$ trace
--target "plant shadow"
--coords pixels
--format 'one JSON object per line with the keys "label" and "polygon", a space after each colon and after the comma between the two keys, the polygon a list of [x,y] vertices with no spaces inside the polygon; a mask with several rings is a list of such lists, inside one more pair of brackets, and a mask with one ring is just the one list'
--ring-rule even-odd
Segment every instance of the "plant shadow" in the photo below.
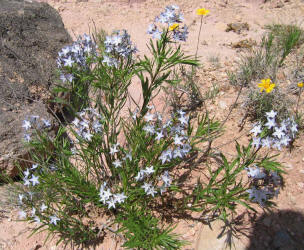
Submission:
{"label": "plant shadow", "polygon": [[292,250],[304,250],[304,214],[296,211],[290,210],[279,210],[279,211],[267,214],[266,212],[256,220],[253,227],[252,231],[250,234],[250,243],[246,250],[261,250],[259,249],[281,250],[285,249]]}
{"label": "plant shadow", "polygon": [[253,250],[303,250],[304,242],[304,214],[300,212],[289,210],[278,210],[275,212],[265,212],[259,216],[253,213],[244,212],[228,222],[224,223],[213,223],[209,225],[210,230],[204,230],[204,234],[200,233],[199,238],[204,238],[209,235],[208,243],[200,241],[197,249],[211,249],[210,245],[217,249]]}

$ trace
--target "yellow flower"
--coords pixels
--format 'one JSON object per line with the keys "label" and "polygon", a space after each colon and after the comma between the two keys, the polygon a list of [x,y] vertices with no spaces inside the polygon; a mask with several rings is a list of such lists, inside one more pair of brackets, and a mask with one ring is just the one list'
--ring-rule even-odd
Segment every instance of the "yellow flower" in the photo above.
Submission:
{"label": "yellow flower", "polygon": [[202,9],[197,9],[196,13],[198,14],[196,15],[204,15],[204,16],[208,14],[209,12],[210,11],[204,8],[200,8]]}
{"label": "yellow flower", "polygon": [[304,85],[304,83],[302,82],[301,82],[296,85],[300,88],[302,88]]}
{"label": "yellow flower", "polygon": [[261,87],[260,92],[263,92],[264,89],[267,93],[270,93],[272,91],[275,86],[275,84],[270,82],[272,81],[269,79],[263,79],[262,78],[261,83],[258,84],[258,86],[260,89]]}
{"label": "yellow flower", "polygon": [[170,32],[171,31],[175,30],[179,28],[179,24],[177,23],[172,24],[169,28]]}

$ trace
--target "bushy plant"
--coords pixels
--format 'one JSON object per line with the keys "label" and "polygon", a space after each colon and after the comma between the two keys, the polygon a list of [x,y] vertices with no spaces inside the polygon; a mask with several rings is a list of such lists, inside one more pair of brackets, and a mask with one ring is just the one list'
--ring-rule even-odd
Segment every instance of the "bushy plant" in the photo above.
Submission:
{"label": "bushy plant", "polygon": [[296,25],[276,24],[272,24],[274,25],[267,25],[265,28],[269,30],[269,34],[274,37],[274,45],[276,48],[276,50],[280,52],[278,56],[279,56],[279,65],[281,66],[283,63],[286,57],[295,49],[299,48],[304,42],[304,32],[301,28]]}
{"label": "bushy plant", "polygon": [[247,54],[241,55],[239,64],[239,68],[237,72],[228,72],[229,82],[234,86],[239,86],[250,87],[253,82],[264,78],[269,77],[275,81],[279,65],[278,60],[278,53],[279,53],[274,45],[274,38],[272,34],[267,34],[263,36],[261,43],[257,47]]}
{"label": "bushy plant", "polygon": [[[58,62],[66,85],[57,88],[55,92],[64,91],[72,98],[66,103],[73,112],[74,117],[71,122],[61,125],[55,138],[49,137],[47,130],[51,125],[49,121],[38,118],[24,121],[24,127],[28,135],[31,128],[35,127],[28,139],[28,145],[31,149],[33,163],[32,167],[22,172],[23,186],[19,188],[20,218],[36,224],[35,233],[46,229],[50,234],[59,234],[59,242],[72,242],[78,245],[86,245],[101,239],[103,235],[102,228],[122,237],[123,247],[143,249],[179,249],[185,242],[178,239],[177,235],[173,233],[174,226],[164,220],[167,217],[178,218],[193,211],[216,216],[226,221],[239,203],[251,210],[250,199],[264,206],[274,191],[268,188],[267,194],[260,196],[265,191],[254,180],[257,174],[252,169],[246,183],[242,179],[242,172],[255,166],[262,168],[258,171],[280,178],[281,170],[279,163],[268,157],[259,158],[258,151],[251,146],[236,146],[237,156],[230,161],[223,154],[217,155],[212,152],[211,141],[218,136],[221,128],[220,123],[210,118],[207,112],[194,117],[193,113],[180,109],[169,110],[162,114],[158,108],[151,105],[154,99],[167,84],[174,84],[177,80],[172,73],[176,66],[189,65],[197,68],[199,62],[193,57],[185,56],[178,42],[187,40],[188,31],[177,6],[168,6],[155,20],[165,26],[161,29],[155,24],[150,25],[148,32],[156,39],[151,41],[148,46],[152,56],[135,57],[136,50],[126,30],[116,31],[110,36],[106,36],[102,44],[95,44],[89,36],[84,36],[85,41],[80,47],[79,42],[62,49]],[[142,102],[138,103],[128,91],[133,79],[139,80]],[[218,165],[209,165],[208,156],[215,158]],[[207,164],[204,174],[201,168],[201,164]],[[99,220],[104,217],[108,219],[109,224]],[[117,225],[118,230],[113,229],[113,225]]]}
{"label": "bushy plant", "polygon": [[89,94],[91,85],[90,84],[91,80],[93,59],[97,54],[97,49],[96,44],[92,41],[91,37],[85,34],[83,37],[79,36],[78,40],[71,46],[65,46],[58,54],[57,63],[58,71],[58,75],[60,75],[60,82],[52,91],[54,95],[53,103],[61,104],[60,111],[55,113],[62,116],[62,121],[73,119],[75,113],[85,108],[89,105]]}
{"label": "bushy plant", "polygon": [[[285,93],[281,90],[279,86],[273,83],[273,88],[269,87],[268,92],[261,86],[259,90],[257,87],[249,89],[247,95],[244,100],[242,104],[242,109],[243,107],[246,115],[251,121],[255,121],[266,122],[267,120],[265,116],[266,112],[271,112],[269,111],[274,110],[278,113],[277,117],[282,120],[286,118],[291,116],[292,112],[291,108],[292,106],[292,102]],[[269,79],[262,79],[261,85],[263,81],[272,81]]]}
{"label": "bushy plant", "polygon": [[[279,70],[282,70],[287,57],[293,52],[295,55],[303,43],[303,30],[295,25],[281,25],[278,24],[266,26],[267,32],[263,37],[259,46],[247,54],[242,56],[239,66],[238,72],[228,72],[230,83],[238,87],[239,91],[238,96],[242,97],[243,118],[242,123],[248,118],[252,121],[257,121],[261,123],[267,122],[265,113],[274,110],[277,114],[277,118],[281,121],[288,118],[291,119],[294,115],[296,120],[299,124],[300,118],[299,107],[298,105],[301,94],[301,84],[303,79],[298,61],[294,63],[296,69],[291,72],[292,77],[289,80],[293,83],[289,86],[283,86],[287,84],[280,82],[277,78]],[[293,100],[290,94],[298,94],[298,101]],[[263,85],[268,85],[270,86],[263,88]],[[259,92],[257,85],[261,88]],[[243,90],[247,91],[241,95]],[[258,85],[258,81],[261,81]]]}
{"label": "bushy plant", "polygon": [[239,70],[236,72],[228,72],[230,83],[235,86],[250,86],[254,81],[270,77],[274,82],[276,79],[278,70],[283,64],[287,56],[294,50],[298,49],[304,41],[304,34],[302,29],[295,25],[274,24],[266,26],[267,32],[263,37],[259,46],[249,53],[242,56],[239,65]]}

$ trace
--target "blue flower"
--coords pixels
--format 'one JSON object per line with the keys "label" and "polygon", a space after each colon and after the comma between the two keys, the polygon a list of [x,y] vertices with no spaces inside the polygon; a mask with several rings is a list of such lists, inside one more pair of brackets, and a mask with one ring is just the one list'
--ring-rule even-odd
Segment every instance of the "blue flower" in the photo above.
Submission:
{"label": "blue flower", "polygon": [[128,34],[126,30],[118,30],[114,32],[112,36],[107,36],[105,42],[104,41],[105,48],[105,52],[109,54],[116,55],[126,58],[131,57],[133,54],[137,52],[137,51],[136,47],[132,45],[132,43],[130,39],[130,35]]}
{"label": "blue flower", "polygon": [[176,41],[186,41],[189,33],[188,30],[188,28],[185,24],[182,28],[176,29],[173,30],[173,39]]}
{"label": "blue flower", "polygon": [[152,35],[152,37],[156,39],[160,39],[162,34],[162,32],[158,30],[157,26],[154,24],[150,24],[147,31],[148,34]]}
{"label": "blue flower", "polygon": [[180,7],[173,5],[166,7],[164,12],[162,12],[159,16],[155,18],[155,21],[161,23],[165,23],[169,25],[169,26],[174,23],[179,23],[183,22],[184,19],[182,14],[178,11]]}

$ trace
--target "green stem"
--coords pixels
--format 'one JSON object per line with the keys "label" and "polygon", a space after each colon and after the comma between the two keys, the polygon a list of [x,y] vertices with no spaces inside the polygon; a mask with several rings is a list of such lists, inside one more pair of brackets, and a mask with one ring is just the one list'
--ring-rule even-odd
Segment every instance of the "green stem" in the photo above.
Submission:
{"label": "green stem", "polygon": [[196,52],[195,54],[195,58],[197,61],[197,56],[199,44],[201,31],[202,26],[203,16],[201,16],[200,26],[199,31],[197,42]]}

